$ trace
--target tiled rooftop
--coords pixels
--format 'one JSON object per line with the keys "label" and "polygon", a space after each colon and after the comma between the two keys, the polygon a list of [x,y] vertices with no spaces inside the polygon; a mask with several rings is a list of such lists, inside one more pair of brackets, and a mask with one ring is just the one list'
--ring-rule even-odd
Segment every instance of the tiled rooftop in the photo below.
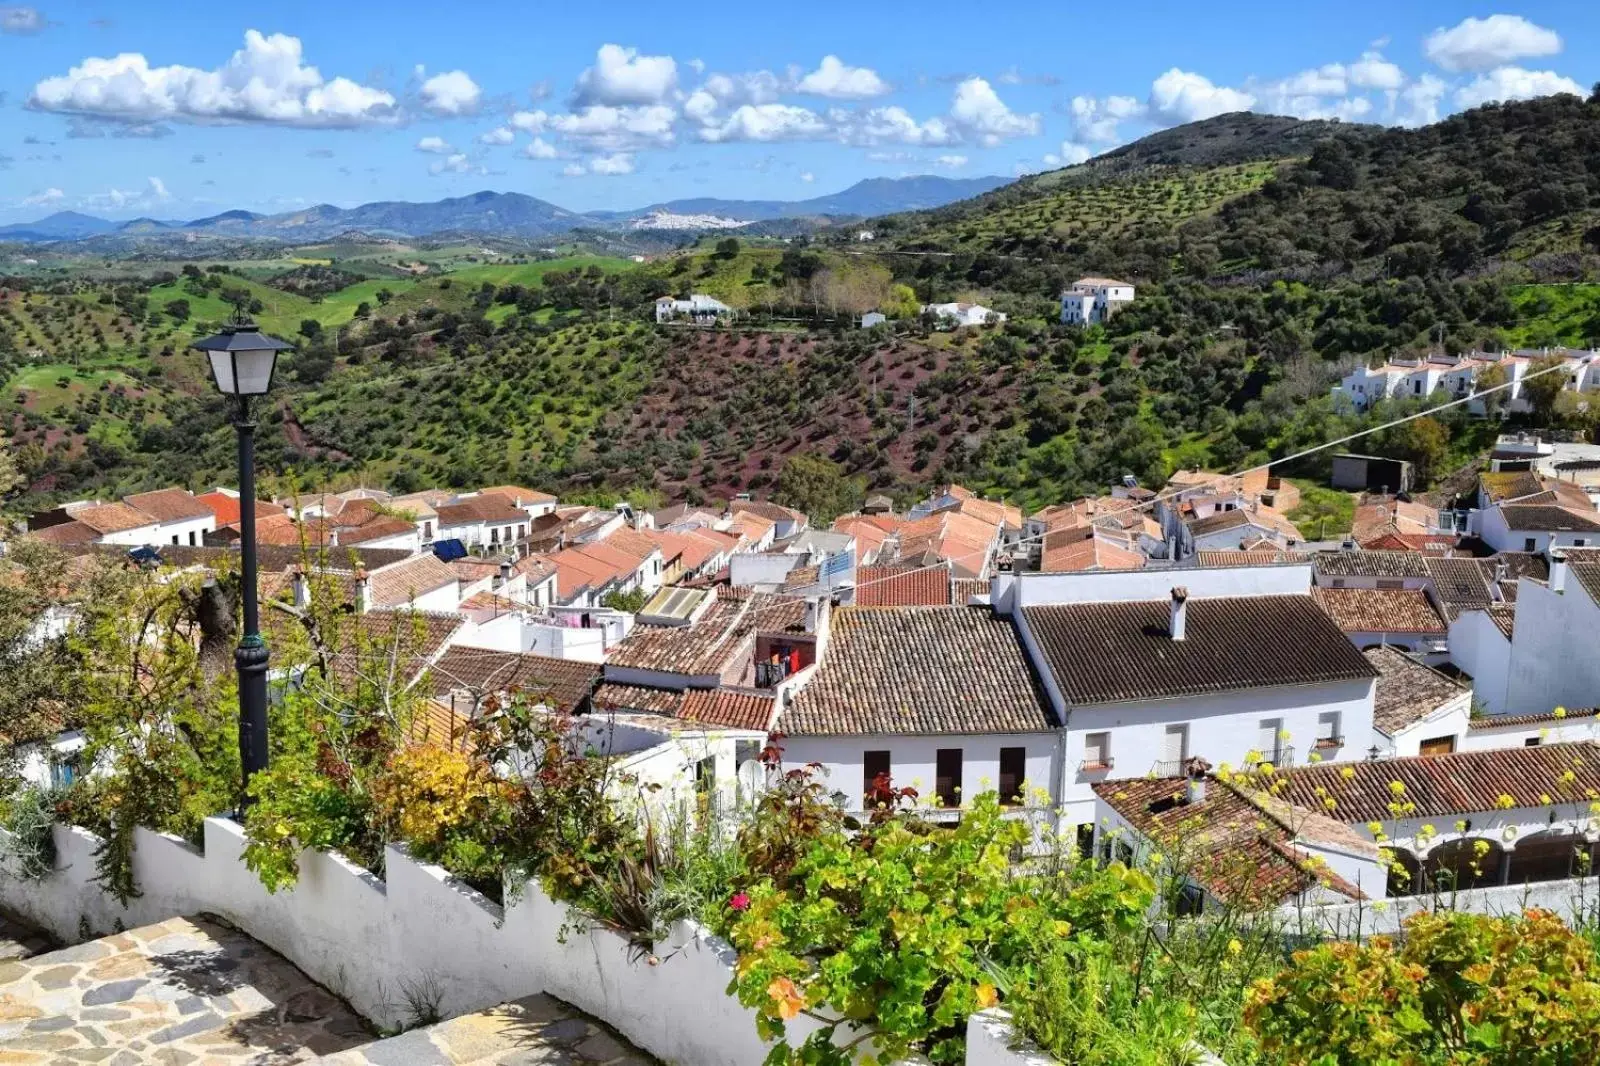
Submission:
{"label": "tiled rooftop", "polygon": [[1429,576],[1428,560],[1421,552],[1399,551],[1338,550],[1319,552],[1312,557],[1318,575],[1342,577],[1421,578]]}
{"label": "tiled rooftop", "polygon": [[1166,600],[1028,606],[1022,610],[1055,679],[1068,702],[1092,704],[1166,698],[1257,687],[1366,679],[1377,673],[1308,595],[1189,599],[1184,641],[1174,641],[1169,634],[1170,606]]}
{"label": "tiled rooftop", "polygon": [[771,726],[776,702],[771,694],[732,688],[692,689],[685,692],[678,713],[681,719],[713,726],[766,732]]}
{"label": "tiled rooftop", "polygon": [[1311,591],[1317,603],[1345,633],[1370,632],[1419,634],[1442,636],[1446,633],[1446,623],[1434,608],[1425,591],[1418,589],[1397,589],[1333,588],[1317,586]]}
{"label": "tiled rooftop", "polygon": [[938,606],[951,604],[951,577],[948,568],[941,566],[931,568],[896,566],[858,567],[856,575],[855,605],[866,607],[905,606]]}
{"label": "tiled rooftop", "polygon": [[433,691],[442,696],[454,691],[464,690],[480,697],[516,690],[570,712],[579,711],[587,701],[601,673],[599,664],[527,654],[519,654],[452,645],[433,666],[429,676]]}
{"label": "tiled rooftop", "polygon": [[1445,705],[1471,692],[1469,688],[1421,663],[1396,648],[1381,647],[1367,650],[1364,655],[1380,674],[1375,691],[1373,724],[1376,729],[1391,737],[1407,727],[1426,718]]}
{"label": "tiled rooftop", "polygon": [[779,722],[780,731],[793,735],[942,734],[1016,733],[1046,730],[1056,724],[1011,622],[986,607],[844,607],[833,613],[829,649],[815,677],[798,694]]}

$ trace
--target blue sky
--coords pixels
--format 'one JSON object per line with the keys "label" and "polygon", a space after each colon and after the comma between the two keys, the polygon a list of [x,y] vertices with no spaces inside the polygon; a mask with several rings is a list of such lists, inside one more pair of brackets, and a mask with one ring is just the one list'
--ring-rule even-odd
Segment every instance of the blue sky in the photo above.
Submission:
{"label": "blue sky", "polygon": [[804,199],[874,176],[1015,174],[1072,163],[1162,127],[1238,109],[1416,125],[1480,102],[1588,89],[1600,75],[1600,3],[1572,2],[1477,8],[1455,3],[1149,3],[1119,8],[1031,2],[730,4],[706,0],[687,9],[654,3],[364,3],[41,0],[39,4],[0,4],[0,222],[72,209],[113,217],[189,218],[237,207],[271,212],[382,199],[431,200],[486,188],[525,192],[577,210],[633,207],[685,196]]}

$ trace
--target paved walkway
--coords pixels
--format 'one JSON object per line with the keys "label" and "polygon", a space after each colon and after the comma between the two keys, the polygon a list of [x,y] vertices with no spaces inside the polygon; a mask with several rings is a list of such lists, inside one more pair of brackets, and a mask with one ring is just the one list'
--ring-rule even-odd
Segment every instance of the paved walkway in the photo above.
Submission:
{"label": "paved walkway", "polygon": [[475,1014],[467,1015],[324,1058],[320,1061],[331,1066],[572,1066],[649,1066],[657,1061],[586,1016],[552,998],[539,994]]}
{"label": "paved walkway", "polygon": [[205,919],[175,919],[26,959],[0,962],[0,1064],[104,1063],[108,1066],[244,1066],[305,1062],[373,1040],[368,1028],[340,1001],[314,983],[290,963],[243,934]]}

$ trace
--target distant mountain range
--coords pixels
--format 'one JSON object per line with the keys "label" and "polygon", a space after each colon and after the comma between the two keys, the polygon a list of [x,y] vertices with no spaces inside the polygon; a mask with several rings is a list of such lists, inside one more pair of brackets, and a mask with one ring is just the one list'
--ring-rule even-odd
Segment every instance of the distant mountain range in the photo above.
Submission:
{"label": "distant mountain range", "polygon": [[238,209],[190,221],[142,218],[120,223],[66,210],[33,222],[0,227],[0,240],[33,243],[66,242],[108,237],[213,237],[239,239],[272,239],[290,243],[316,241],[355,231],[377,236],[422,237],[446,233],[470,233],[522,237],[547,237],[586,228],[613,229],[648,227],[651,217],[703,216],[714,221],[705,228],[725,228],[730,221],[750,223],[790,219],[837,219],[872,216],[940,206],[980,194],[1006,184],[1009,179],[998,177],[960,179],[919,175],[902,179],[868,178],[838,193],[801,201],[733,200],[698,198],[664,202],[629,211],[574,212],[525,194],[487,191],[428,203],[390,201],[370,203],[347,209],[326,204],[271,216]]}

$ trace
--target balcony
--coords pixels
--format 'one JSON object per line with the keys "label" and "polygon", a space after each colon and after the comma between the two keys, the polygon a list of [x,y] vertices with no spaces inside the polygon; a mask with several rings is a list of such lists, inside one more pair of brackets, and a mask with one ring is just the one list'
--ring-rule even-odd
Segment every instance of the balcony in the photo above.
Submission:
{"label": "balcony", "polygon": [[1343,747],[1345,743],[1345,738],[1341,735],[1334,735],[1336,736],[1318,738],[1313,745],[1313,751],[1318,753],[1326,751],[1338,749]]}
{"label": "balcony", "polygon": [[1113,757],[1108,756],[1098,760],[1086,759],[1081,762],[1078,769],[1082,773],[1098,773],[1113,770],[1115,762]]}

